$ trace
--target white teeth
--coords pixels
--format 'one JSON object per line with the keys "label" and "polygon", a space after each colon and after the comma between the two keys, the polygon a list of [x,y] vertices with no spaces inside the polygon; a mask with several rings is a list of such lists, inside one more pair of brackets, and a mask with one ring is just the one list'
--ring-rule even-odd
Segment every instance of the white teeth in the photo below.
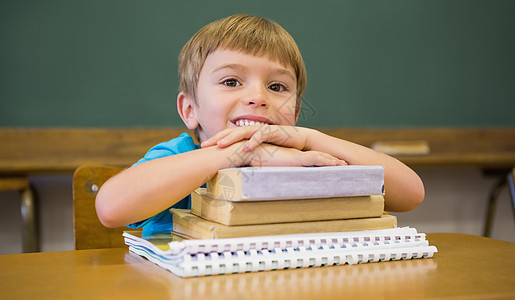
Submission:
{"label": "white teeth", "polygon": [[242,120],[237,120],[235,123],[236,125],[240,127],[249,126],[261,125],[265,125],[266,123],[256,121]]}

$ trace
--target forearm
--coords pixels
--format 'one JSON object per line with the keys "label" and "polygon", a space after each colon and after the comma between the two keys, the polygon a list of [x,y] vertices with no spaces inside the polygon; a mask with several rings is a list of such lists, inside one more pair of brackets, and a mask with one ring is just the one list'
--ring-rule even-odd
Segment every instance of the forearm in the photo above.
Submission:
{"label": "forearm", "polygon": [[238,150],[236,146],[223,149],[216,147],[211,147],[149,161],[128,169],[108,180],[101,188],[96,199],[96,207],[99,218],[106,227],[118,227],[149,218],[178,202],[204,183],[220,169],[235,166],[244,163],[239,155]]}
{"label": "forearm", "polygon": [[425,193],[423,183],[416,173],[400,161],[392,157],[369,148],[347,141],[333,137],[311,129],[307,129],[308,139],[310,142],[308,146],[310,150],[325,152],[345,161],[351,165],[379,165],[384,166],[385,171],[385,209],[389,211],[408,211],[413,209],[423,201]]}
{"label": "forearm", "polygon": [[357,165],[377,165],[384,166],[385,172],[385,208],[390,211],[408,211],[413,209],[424,200],[424,185],[416,173],[401,162],[394,158],[366,147],[327,135],[313,129],[301,127],[266,125],[264,126],[249,126],[224,130],[203,143],[203,147],[215,145],[222,148],[245,139],[250,139],[244,144],[247,152],[255,151],[256,147],[263,143],[267,143],[296,149],[306,153],[313,151],[326,154],[345,163]]}

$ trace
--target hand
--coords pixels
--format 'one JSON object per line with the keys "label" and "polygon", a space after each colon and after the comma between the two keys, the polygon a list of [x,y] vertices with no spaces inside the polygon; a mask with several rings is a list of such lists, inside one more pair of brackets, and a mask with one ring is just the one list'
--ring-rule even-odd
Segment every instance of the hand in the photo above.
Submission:
{"label": "hand", "polygon": [[237,166],[248,165],[256,167],[269,166],[326,166],[347,165],[346,162],[326,153],[317,151],[301,151],[297,149],[279,146],[265,143],[260,145],[250,152],[242,151],[243,148],[247,141],[244,141],[231,145],[228,149],[234,148],[232,156],[228,156],[228,159],[233,162],[233,166]]}
{"label": "hand", "polygon": [[249,126],[234,128],[229,128],[219,132],[201,144],[202,147],[206,147],[216,145],[221,148],[224,148],[242,140],[249,140],[244,144],[243,151],[250,152],[263,143],[267,143],[296,149],[305,151],[310,150],[308,134],[310,129],[293,126],[269,125],[260,125],[258,126]]}

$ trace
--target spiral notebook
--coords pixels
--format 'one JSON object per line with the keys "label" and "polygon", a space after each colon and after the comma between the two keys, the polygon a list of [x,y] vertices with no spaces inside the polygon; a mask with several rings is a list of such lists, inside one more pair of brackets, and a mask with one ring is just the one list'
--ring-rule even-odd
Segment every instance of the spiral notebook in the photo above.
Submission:
{"label": "spiral notebook", "polygon": [[424,233],[419,233],[413,228],[406,227],[390,229],[350,232],[323,233],[218,239],[184,239],[171,233],[142,238],[141,232],[124,231],[125,242],[129,247],[129,251],[141,256],[181,277],[190,277],[287,269],[389,261],[424,258],[432,257],[437,250],[435,246],[430,246]]}

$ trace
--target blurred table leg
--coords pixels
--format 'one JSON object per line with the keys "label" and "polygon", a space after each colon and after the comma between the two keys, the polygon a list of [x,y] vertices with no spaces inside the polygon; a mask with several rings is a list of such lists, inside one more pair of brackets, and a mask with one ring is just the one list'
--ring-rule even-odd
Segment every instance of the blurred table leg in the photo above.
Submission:
{"label": "blurred table leg", "polygon": [[22,248],[23,252],[39,252],[39,224],[36,198],[35,193],[26,177],[0,177],[0,191],[20,191],[20,205],[22,220]]}

